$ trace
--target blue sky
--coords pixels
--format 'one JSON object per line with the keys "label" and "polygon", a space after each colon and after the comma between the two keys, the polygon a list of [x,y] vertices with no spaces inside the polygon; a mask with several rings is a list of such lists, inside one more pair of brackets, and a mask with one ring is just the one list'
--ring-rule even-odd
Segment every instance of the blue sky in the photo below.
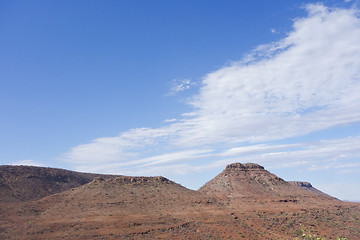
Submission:
{"label": "blue sky", "polygon": [[286,180],[310,181],[315,187],[341,199],[360,201],[360,145],[360,32],[359,3],[355,1],[177,1],[0,1],[0,164],[17,164],[56,167],[80,171],[132,175],[162,175],[190,188],[197,189],[221,171],[230,162],[256,162]]}

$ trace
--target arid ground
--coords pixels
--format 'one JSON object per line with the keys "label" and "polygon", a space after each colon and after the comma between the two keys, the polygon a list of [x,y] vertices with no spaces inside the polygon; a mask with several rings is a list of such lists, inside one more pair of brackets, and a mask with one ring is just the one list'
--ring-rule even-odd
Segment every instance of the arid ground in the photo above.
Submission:
{"label": "arid ground", "polygon": [[302,239],[304,233],[308,240],[310,235],[325,239],[335,239],[339,237],[349,239],[360,239],[360,204],[340,201],[314,188],[308,182],[288,182],[269,172],[259,165],[251,163],[243,164],[235,163],[227,166],[224,171],[196,191],[188,189],[163,177],[134,177],[81,173],[59,169],[23,166],[0,166],[0,239],[297,239]]}

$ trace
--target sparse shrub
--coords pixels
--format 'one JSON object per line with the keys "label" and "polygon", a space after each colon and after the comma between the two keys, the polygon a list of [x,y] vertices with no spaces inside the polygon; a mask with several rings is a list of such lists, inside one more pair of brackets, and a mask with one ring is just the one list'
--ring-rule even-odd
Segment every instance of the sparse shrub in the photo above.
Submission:
{"label": "sparse shrub", "polygon": [[[305,227],[300,224],[301,228],[301,230],[297,229],[296,232],[296,233],[300,235],[301,233],[301,237],[297,237],[293,240],[298,240],[302,239],[309,240],[326,240],[326,238],[320,237],[310,233],[305,233],[309,230],[305,228]],[[337,240],[346,240],[348,239],[344,237],[337,237]]]}

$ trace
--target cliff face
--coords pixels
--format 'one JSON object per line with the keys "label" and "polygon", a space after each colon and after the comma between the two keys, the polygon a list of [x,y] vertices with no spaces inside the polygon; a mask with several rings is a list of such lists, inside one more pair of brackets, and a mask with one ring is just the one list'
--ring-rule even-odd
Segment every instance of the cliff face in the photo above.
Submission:
{"label": "cliff face", "polygon": [[264,167],[258,164],[252,163],[247,163],[243,164],[239,163],[234,163],[227,165],[225,169],[226,172],[236,171],[240,170],[241,171],[251,171],[260,170],[264,170]]}
{"label": "cliff face", "polygon": [[311,188],[313,187],[309,182],[293,181],[288,181],[289,183],[295,186],[307,188]]}

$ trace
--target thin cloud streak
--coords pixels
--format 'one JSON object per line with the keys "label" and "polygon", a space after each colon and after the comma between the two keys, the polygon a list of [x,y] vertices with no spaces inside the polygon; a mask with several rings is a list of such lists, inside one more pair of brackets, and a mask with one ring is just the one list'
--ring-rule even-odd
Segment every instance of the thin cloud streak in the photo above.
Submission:
{"label": "thin cloud streak", "polygon": [[[348,160],[360,158],[360,136],[356,137],[331,140],[324,140],[308,143],[294,144],[266,145],[268,144],[254,145],[243,147],[237,147],[216,152],[214,149],[192,150],[168,154],[164,154],[151,157],[123,163],[106,164],[102,165],[102,172],[113,172],[117,168],[122,167],[121,174],[128,174],[132,175],[136,173],[144,175],[159,175],[164,174],[164,168],[166,174],[189,174],[189,173],[206,171],[224,166],[239,159],[243,162],[255,162],[266,165],[269,169],[273,168],[304,167],[311,171],[326,169],[340,169],[345,170],[360,167],[359,163],[349,163]],[[192,163],[203,159],[212,160],[201,164],[192,165]],[[80,168],[77,170],[91,170],[91,168]]]}

